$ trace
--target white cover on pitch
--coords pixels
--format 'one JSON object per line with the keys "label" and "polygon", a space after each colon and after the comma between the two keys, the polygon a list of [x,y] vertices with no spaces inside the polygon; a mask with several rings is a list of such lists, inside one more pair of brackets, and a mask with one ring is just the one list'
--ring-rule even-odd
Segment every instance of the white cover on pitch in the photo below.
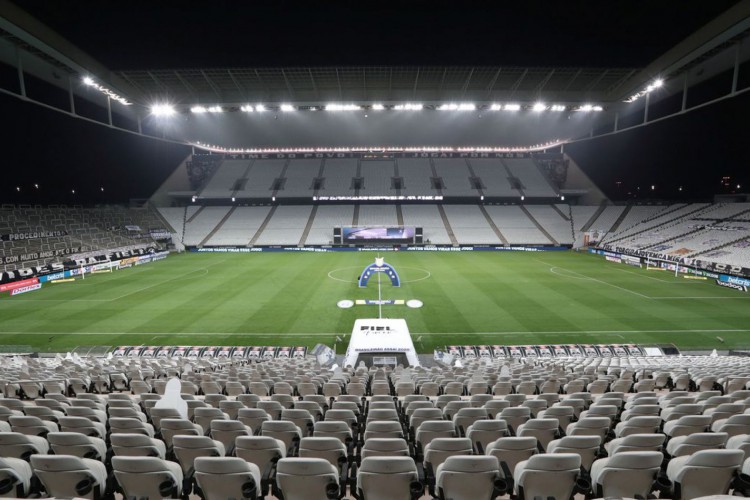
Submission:
{"label": "white cover on pitch", "polygon": [[353,329],[350,342],[346,352],[344,366],[355,366],[360,353],[405,353],[407,360],[411,366],[419,366],[419,361],[405,319],[356,319]]}

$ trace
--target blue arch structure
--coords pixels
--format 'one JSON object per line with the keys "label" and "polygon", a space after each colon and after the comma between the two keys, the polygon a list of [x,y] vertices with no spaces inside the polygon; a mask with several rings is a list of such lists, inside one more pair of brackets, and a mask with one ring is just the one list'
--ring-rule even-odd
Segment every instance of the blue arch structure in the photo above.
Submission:
{"label": "blue arch structure", "polygon": [[400,287],[400,278],[394,267],[384,261],[376,262],[369,265],[364,269],[359,278],[359,287],[366,287],[369,281],[370,277],[377,273],[385,273],[390,279],[392,286],[396,287]]}

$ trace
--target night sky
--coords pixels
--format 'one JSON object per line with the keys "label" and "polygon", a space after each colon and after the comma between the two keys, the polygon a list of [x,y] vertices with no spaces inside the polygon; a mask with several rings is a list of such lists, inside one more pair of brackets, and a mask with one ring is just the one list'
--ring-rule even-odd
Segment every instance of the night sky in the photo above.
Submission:
{"label": "night sky", "polygon": [[[738,1],[734,0],[552,1],[495,1],[311,2],[215,0],[211,1],[163,0],[94,1],[18,0],[18,5],[111,69],[268,66],[397,65],[486,65],[643,67]],[[142,138],[78,120],[2,95],[0,99],[6,125],[3,136],[5,176],[0,192],[3,202],[60,203],[120,202],[149,196],[190,151],[185,147]],[[568,150],[611,197],[628,198],[628,189],[614,190],[614,182],[621,179],[628,188],[655,183],[665,188],[653,196],[707,197],[718,191],[718,178],[725,173],[744,183],[750,182],[747,172],[750,159],[737,109],[750,109],[750,99],[745,95],[723,106],[718,105],[623,134],[572,145]],[[685,184],[685,190],[679,193],[675,187]]]}

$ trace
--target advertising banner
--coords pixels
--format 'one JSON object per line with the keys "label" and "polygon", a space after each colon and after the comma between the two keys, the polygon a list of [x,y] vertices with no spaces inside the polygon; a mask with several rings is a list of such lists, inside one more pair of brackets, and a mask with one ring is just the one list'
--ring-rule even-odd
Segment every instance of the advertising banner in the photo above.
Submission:
{"label": "advertising banner", "polygon": [[24,280],[18,281],[11,283],[0,285],[0,293],[32,285],[39,283],[39,280],[36,278],[30,278]]}
{"label": "advertising banner", "polygon": [[10,291],[10,295],[13,296],[37,290],[42,287],[42,283],[33,284],[21,287],[15,288]]}

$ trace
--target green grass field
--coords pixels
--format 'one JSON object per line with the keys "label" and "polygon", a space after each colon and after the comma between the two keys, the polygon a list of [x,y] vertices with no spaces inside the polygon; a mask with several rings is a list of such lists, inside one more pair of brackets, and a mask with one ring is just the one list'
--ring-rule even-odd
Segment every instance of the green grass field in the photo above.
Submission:
{"label": "green grass field", "polygon": [[[421,353],[446,344],[673,343],[681,348],[750,347],[750,294],[718,287],[710,281],[689,280],[663,272],[649,271],[604,261],[601,257],[573,252],[476,252],[468,253],[388,253],[385,258],[398,270],[404,283],[398,289],[383,280],[383,299],[419,299],[425,303],[421,309],[383,305],[383,317],[405,318]],[[320,342],[332,345],[337,335],[350,333],[355,318],[378,317],[378,306],[356,306],[345,311],[336,305],[340,299],[377,299],[377,278],[365,289],[357,288],[357,275],[376,255],[372,253],[304,253],[200,254],[190,253],[130,269],[94,275],[73,283],[46,284],[42,290],[14,297],[0,297],[0,344],[30,345],[41,350],[64,350],[83,345],[313,345]]]}

